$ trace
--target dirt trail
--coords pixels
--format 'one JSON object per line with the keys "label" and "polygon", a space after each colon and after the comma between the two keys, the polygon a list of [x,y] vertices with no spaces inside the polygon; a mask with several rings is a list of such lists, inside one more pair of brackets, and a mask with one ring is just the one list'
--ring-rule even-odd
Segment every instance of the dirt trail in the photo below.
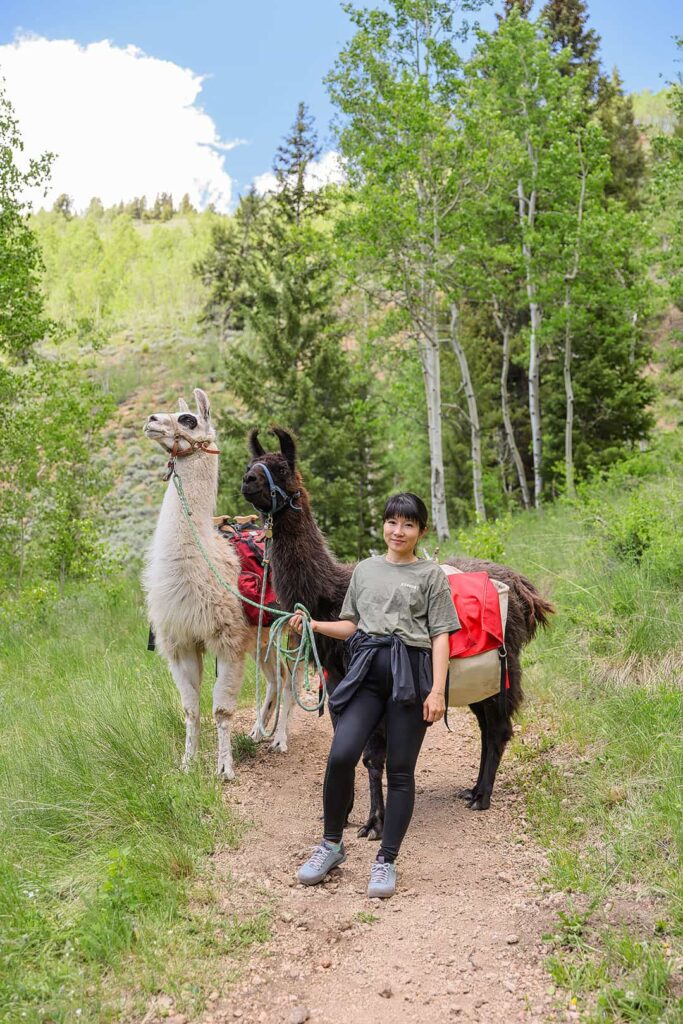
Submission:
{"label": "dirt trail", "polygon": [[[572,1010],[558,1005],[542,961],[548,952],[541,937],[552,921],[554,896],[541,894],[538,881],[544,858],[527,834],[510,761],[504,762],[490,812],[470,812],[455,795],[456,788],[475,779],[479,751],[475,720],[466,710],[452,715],[450,736],[442,724],[429,729],[417,770],[417,802],[411,827],[400,856],[398,894],[389,901],[368,900],[365,893],[369,869],[378,844],[355,838],[355,829],[346,831],[347,861],[323,886],[305,888],[293,882],[295,869],[319,837],[322,775],[331,734],[328,716],[321,718],[295,710],[288,755],[270,754],[263,743],[255,760],[240,766],[239,780],[229,793],[243,816],[254,823],[237,852],[221,854],[221,870],[230,881],[222,898],[227,912],[252,910],[255,892],[273,901],[273,938],[266,948],[255,951],[235,987],[215,1001],[201,1019],[205,1024],[218,1021],[330,1024],[401,1024],[409,1021],[544,1022],[576,1019]],[[362,822],[367,806],[366,774],[361,765],[357,773],[354,823]],[[251,725],[246,713],[240,713],[239,728]]]}

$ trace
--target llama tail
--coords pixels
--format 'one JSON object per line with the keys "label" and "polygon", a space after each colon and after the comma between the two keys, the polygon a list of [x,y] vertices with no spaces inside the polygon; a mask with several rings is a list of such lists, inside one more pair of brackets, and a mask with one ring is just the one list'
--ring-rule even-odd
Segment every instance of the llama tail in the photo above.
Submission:
{"label": "llama tail", "polygon": [[529,640],[533,639],[539,627],[548,628],[550,617],[556,610],[553,604],[541,595],[527,578],[519,576],[515,582],[515,588],[524,604],[527,630]]}

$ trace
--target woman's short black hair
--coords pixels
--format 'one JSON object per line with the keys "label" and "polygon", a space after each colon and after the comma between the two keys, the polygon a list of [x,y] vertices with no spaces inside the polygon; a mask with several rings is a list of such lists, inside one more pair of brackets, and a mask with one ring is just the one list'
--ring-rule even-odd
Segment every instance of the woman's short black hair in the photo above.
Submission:
{"label": "woman's short black hair", "polygon": [[418,496],[411,492],[402,492],[390,497],[386,503],[383,516],[384,523],[391,518],[400,517],[417,523],[421,531],[427,527],[428,519],[428,512],[424,502]]}

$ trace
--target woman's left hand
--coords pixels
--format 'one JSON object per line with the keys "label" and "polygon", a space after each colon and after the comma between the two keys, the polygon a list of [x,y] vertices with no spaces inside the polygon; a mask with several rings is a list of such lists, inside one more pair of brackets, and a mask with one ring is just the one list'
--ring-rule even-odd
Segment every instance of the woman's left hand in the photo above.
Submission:
{"label": "woman's left hand", "polygon": [[430,723],[436,722],[442,719],[445,714],[445,698],[443,694],[436,693],[432,691],[424,702],[423,709],[423,719]]}

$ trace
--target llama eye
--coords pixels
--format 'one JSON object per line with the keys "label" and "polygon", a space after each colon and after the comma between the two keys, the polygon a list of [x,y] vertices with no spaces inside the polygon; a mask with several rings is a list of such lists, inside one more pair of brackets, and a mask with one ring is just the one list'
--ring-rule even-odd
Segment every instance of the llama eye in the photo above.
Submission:
{"label": "llama eye", "polygon": [[197,421],[196,417],[190,414],[183,414],[178,417],[178,422],[180,425],[188,427],[190,429],[194,429],[197,425]]}

